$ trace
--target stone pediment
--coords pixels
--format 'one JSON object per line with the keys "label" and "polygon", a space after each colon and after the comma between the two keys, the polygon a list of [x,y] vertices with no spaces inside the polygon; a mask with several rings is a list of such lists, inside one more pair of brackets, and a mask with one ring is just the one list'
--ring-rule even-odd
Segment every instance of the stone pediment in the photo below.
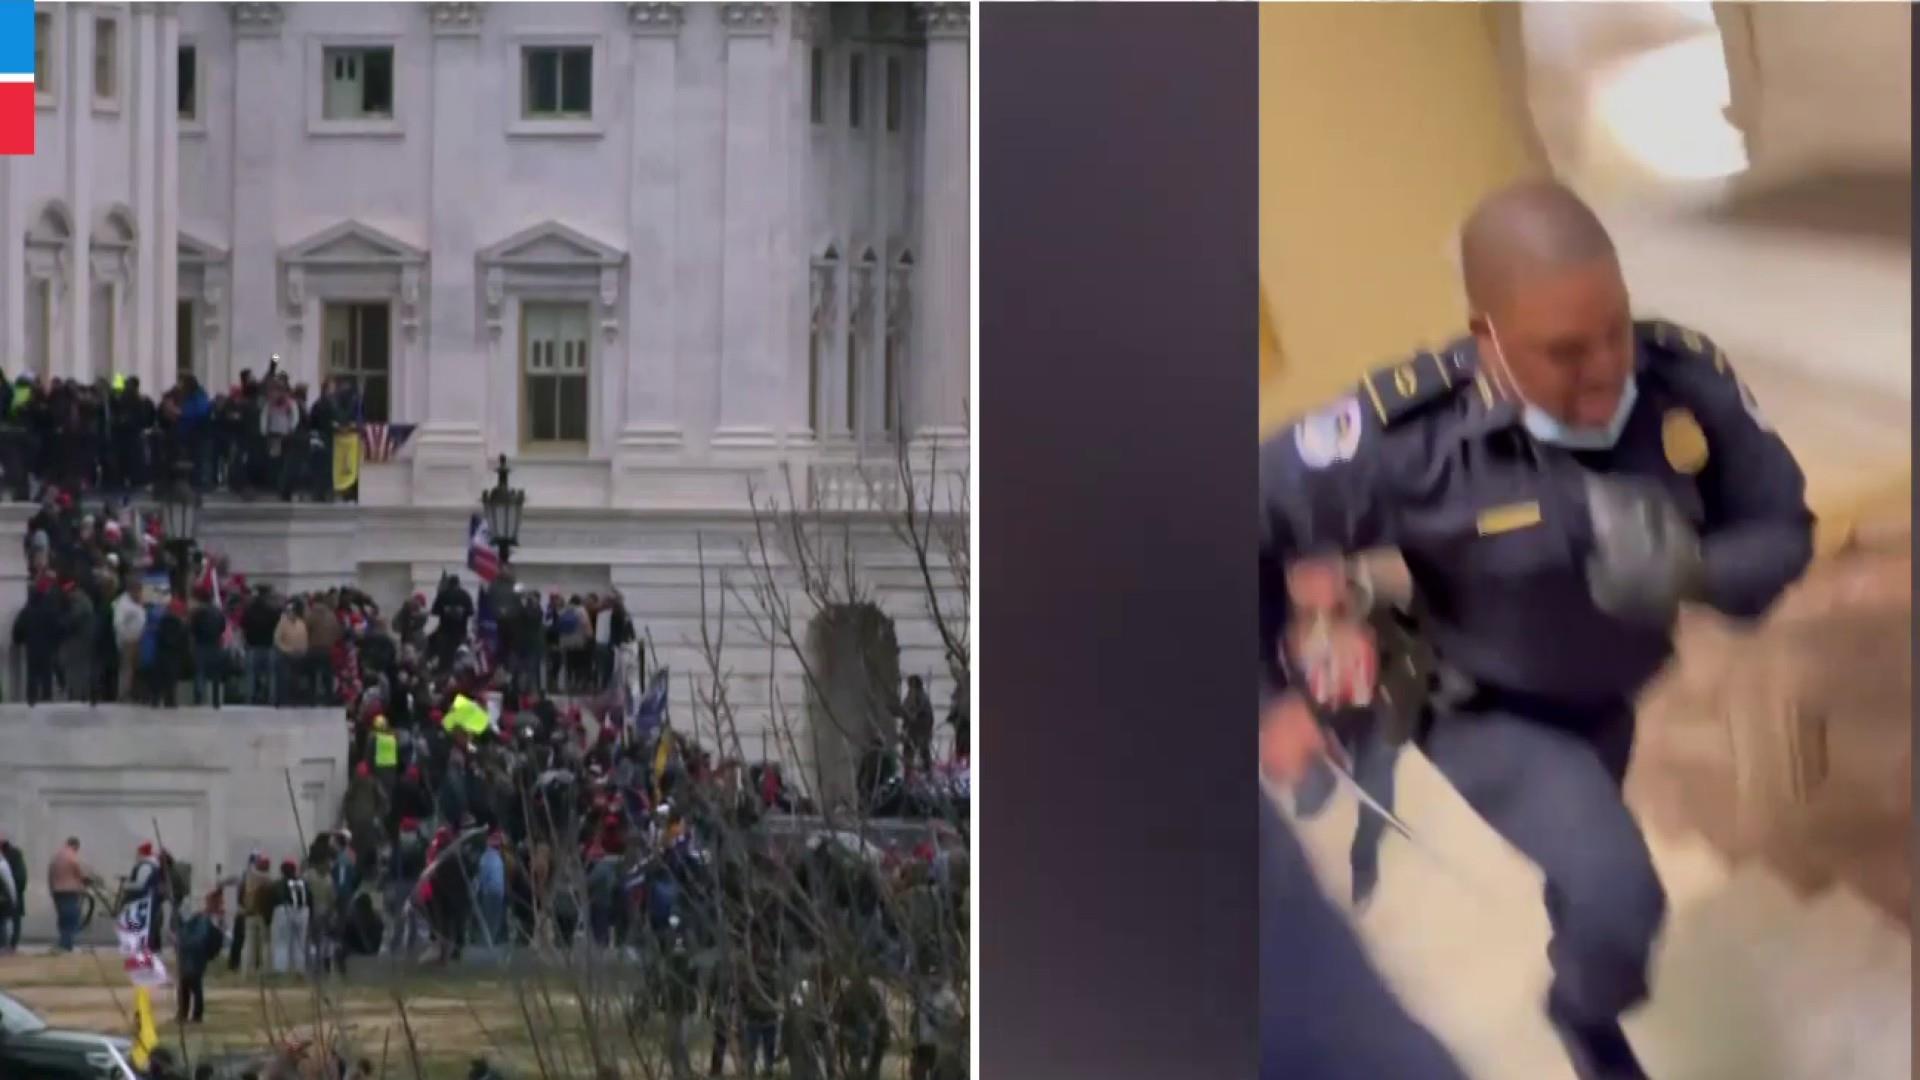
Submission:
{"label": "stone pediment", "polygon": [[598,268],[617,267],[625,261],[625,253],[556,221],[548,221],[527,228],[479,252],[478,257],[482,265],[518,268]]}
{"label": "stone pediment", "polygon": [[97,218],[90,237],[90,243],[95,250],[117,252],[128,250],[134,246],[137,234],[132,221],[132,213],[124,204],[114,203],[102,209]]}
{"label": "stone pediment", "polygon": [[425,261],[427,255],[423,250],[358,221],[345,221],[281,250],[281,262],[291,265],[324,266],[384,266],[415,265]]}
{"label": "stone pediment", "polygon": [[217,245],[183,229],[178,232],[176,242],[177,258],[181,263],[196,264],[215,263],[225,261],[228,252]]}

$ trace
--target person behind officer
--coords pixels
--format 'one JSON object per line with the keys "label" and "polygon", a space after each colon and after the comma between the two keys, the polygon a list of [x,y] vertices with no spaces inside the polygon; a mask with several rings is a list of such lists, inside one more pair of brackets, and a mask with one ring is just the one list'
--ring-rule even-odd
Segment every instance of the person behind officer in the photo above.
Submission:
{"label": "person behind officer", "polygon": [[1435,704],[1423,742],[1429,757],[1480,816],[1544,870],[1554,978],[1546,1008],[1581,1077],[1644,1076],[1617,1018],[1647,996],[1647,966],[1666,903],[1643,836],[1619,794],[1634,736],[1633,700],[1669,658],[1678,604],[1698,601],[1736,618],[1759,618],[1809,563],[1812,528],[1801,471],[1719,349],[1697,334],[1660,321],[1634,321],[1616,253],[1602,224],[1577,197],[1559,185],[1530,182],[1490,196],[1460,234],[1470,336],[1370,376],[1354,392],[1262,445],[1262,654],[1269,693],[1262,720],[1311,739],[1312,718],[1281,668],[1280,644],[1290,618],[1288,570],[1306,558],[1395,545],[1406,559],[1439,662],[1466,679],[1463,692]]}
{"label": "person behind officer", "polygon": [[[1394,774],[1404,733],[1395,729],[1393,703],[1380,700],[1377,692],[1365,706],[1353,710],[1333,732],[1352,781],[1385,810],[1394,810]],[[1356,911],[1366,908],[1379,881],[1379,847],[1386,825],[1379,813],[1363,809],[1358,817],[1349,855],[1351,874],[1351,902]],[[1327,805],[1336,788],[1335,776],[1323,760],[1303,777],[1295,790],[1295,815],[1303,820],[1313,818]],[[1356,593],[1356,603],[1371,603],[1371,595]],[[1352,632],[1361,632],[1357,620]]]}

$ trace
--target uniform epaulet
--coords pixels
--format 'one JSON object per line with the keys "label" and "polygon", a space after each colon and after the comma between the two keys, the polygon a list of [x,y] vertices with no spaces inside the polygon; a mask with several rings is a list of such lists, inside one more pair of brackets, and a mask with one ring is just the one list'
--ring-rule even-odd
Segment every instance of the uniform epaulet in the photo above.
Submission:
{"label": "uniform epaulet", "polygon": [[1641,337],[1651,342],[1663,351],[1686,360],[1711,363],[1717,372],[1725,375],[1729,369],[1725,352],[1710,339],[1694,330],[1666,320],[1656,319],[1639,320],[1636,326]]}
{"label": "uniform epaulet", "polygon": [[1443,352],[1422,351],[1409,360],[1375,369],[1361,381],[1360,392],[1384,428],[1392,428],[1456,393],[1474,379],[1472,365],[1461,349]]}

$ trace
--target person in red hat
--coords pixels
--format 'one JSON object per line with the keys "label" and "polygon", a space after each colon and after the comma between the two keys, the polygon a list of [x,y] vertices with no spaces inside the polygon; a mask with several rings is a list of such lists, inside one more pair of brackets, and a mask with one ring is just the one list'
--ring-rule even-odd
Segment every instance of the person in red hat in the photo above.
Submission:
{"label": "person in red hat", "polygon": [[168,900],[167,882],[163,873],[161,855],[152,841],[146,840],[136,845],[136,860],[126,879],[125,898],[128,905],[146,903],[149,929],[149,948],[157,953],[162,949],[163,906]]}

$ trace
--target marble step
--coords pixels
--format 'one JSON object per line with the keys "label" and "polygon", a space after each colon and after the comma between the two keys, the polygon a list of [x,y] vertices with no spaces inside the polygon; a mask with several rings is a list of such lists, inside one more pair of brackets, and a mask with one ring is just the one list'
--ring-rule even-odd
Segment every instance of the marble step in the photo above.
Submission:
{"label": "marble step", "polygon": [[1733,872],[1732,866],[1724,856],[1697,834],[1689,832],[1647,837],[1657,873],[1667,893],[1669,912],[1681,911],[1713,895],[1725,886]]}
{"label": "marble step", "polygon": [[[1844,887],[1806,896],[1760,861],[1732,865],[1697,832],[1643,827],[1669,899],[1669,919],[1655,955],[1652,998],[1624,1022],[1652,1075],[1695,1080],[1885,1080],[1909,1075],[1910,944],[1905,929]],[[1551,975],[1546,956],[1548,932],[1537,871],[1472,812],[1423,756],[1409,750],[1396,770],[1397,810],[1422,834],[1421,848],[1390,834],[1382,841],[1380,886],[1371,905],[1351,917],[1379,970],[1408,1008],[1448,1046],[1469,1074],[1481,1080],[1558,1080],[1572,1075],[1564,1054],[1540,1008]],[[1322,888],[1344,910],[1349,898],[1348,848],[1360,811],[1351,795],[1336,793],[1321,815],[1298,825]]]}

